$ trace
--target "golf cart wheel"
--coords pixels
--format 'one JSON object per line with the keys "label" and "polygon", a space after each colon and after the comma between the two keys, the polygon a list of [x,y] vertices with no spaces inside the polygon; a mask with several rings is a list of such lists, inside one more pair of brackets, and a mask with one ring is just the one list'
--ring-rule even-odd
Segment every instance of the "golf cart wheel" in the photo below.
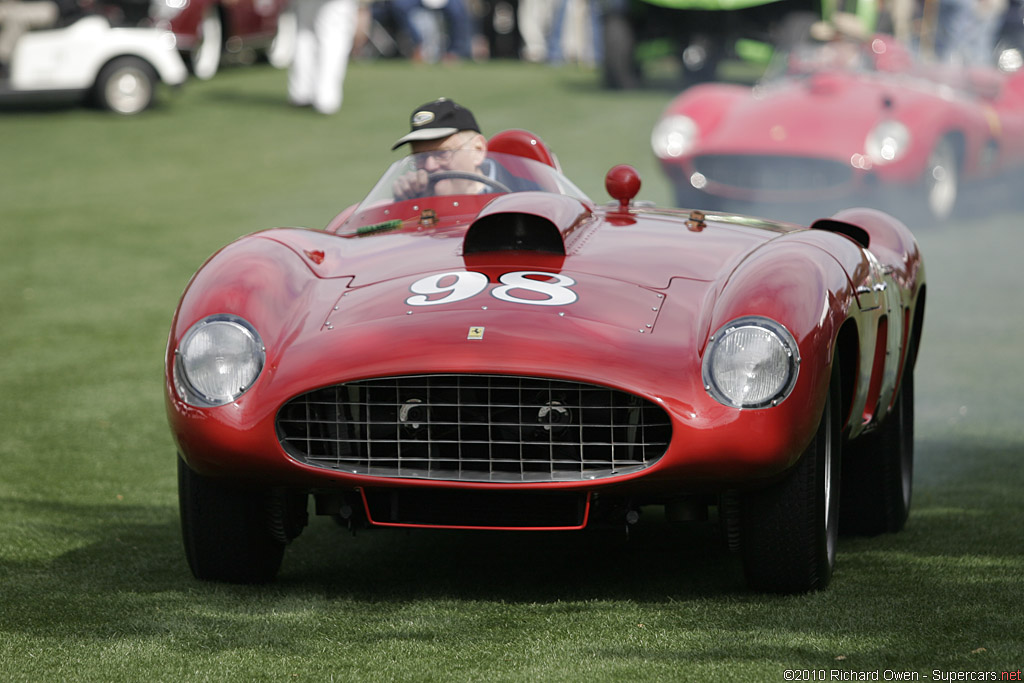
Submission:
{"label": "golf cart wheel", "polygon": [[156,72],[150,64],[141,58],[128,56],[115,59],[102,68],[94,86],[94,93],[97,104],[102,108],[124,115],[133,115],[141,112],[148,108],[154,100],[156,87],[158,81]]}

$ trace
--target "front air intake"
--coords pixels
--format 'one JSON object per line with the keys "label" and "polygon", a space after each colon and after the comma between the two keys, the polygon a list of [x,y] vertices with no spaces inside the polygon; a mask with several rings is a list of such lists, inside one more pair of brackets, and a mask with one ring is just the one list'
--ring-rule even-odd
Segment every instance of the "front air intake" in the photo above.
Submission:
{"label": "front air intake", "polygon": [[579,481],[619,476],[644,469],[664,455],[672,435],[669,417],[658,405],[631,394],[606,387],[568,381],[510,376],[480,375],[427,375],[365,380],[324,388],[296,397],[283,406],[276,419],[279,439],[286,452],[296,460],[316,467],[370,476],[457,481],[509,482]]}

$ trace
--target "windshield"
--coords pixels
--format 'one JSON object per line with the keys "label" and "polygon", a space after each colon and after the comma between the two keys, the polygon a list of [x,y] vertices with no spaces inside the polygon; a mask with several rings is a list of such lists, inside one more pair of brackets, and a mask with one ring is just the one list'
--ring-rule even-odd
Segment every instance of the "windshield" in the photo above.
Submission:
{"label": "windshield", "polygon": [[359,206],[360,210],[409,199],[461,195],[481,195],[531,191],[541,191],[570,196],[589,202],[587,196],[556,169],[544,163],[516,155],[474,150],[452,150],[427,152],[409,155],[393,163]]}
{"label": "windshield", "polygon": [[779,51],[766,71],[763,80],[768,81],[779,78],[808,75],[823,71],[868,72],[874,70],[874,61],[869,47],[863,42],[850,39],[840,39],[827,42],[806,41],[798,44],[787,52]]}

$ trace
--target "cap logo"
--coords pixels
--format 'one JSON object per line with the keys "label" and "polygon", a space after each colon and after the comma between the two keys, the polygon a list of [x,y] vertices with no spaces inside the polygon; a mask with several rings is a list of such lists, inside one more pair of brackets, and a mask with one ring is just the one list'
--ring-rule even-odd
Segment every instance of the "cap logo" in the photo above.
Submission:
{"label": "cap logo", "polygon": [[411,122],[414,127],[423,126],[433,121],[435,117],[434,113],[429,111],[419,111],[414,114]]}

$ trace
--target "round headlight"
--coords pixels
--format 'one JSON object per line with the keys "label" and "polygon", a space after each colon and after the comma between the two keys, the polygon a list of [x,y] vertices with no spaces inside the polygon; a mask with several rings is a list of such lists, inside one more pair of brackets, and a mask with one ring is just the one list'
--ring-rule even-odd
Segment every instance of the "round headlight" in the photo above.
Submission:
{"label": "round headlight", "polygon": [[881,165],[897,161],[905,155],[910,145],[911,137],[909,129],[902,123],[893,120],[881,121],[868,135],[865,145],[867,154],[874,164]]}
{"label": "round headlight", "polygon": [[652,133],[651,140],[652,147],[656,156],[663,159],[679,157],[687,153],[693,148],[698,136],[698,129],[695,122],[688,117],[681,115],[672,115],[661,119],[656,125]]}
{"label": "round headlight", "polygon": [[1000,70],[1009,73],[1013,73],[1019,71],[1024,65],[1024,53],[1021,49],[1013,47],[1006,47],[1005,49],[997,50],[998,54],[997,64]]}
{"label": "round headlight", "polygon": [[252,386],[263,368],[265,352],[261,339],[253,327],[246,320],[233,316],[221,315],[206,318],[193,325],[184,336],[176,352],[175,379],[178,392],[187,403],[200,406],[218,406],[234,401]]}
{"label": "round headlight", "polygon": [[705,387],[711,396],[724,405],[740,408],[760,408],[776,405],[787,397],[795,385],[800,361],[796,342],[790,333],[781,325],[767,318],[746,317],[729,322],[713,336],[703,357],[702,374]]}

